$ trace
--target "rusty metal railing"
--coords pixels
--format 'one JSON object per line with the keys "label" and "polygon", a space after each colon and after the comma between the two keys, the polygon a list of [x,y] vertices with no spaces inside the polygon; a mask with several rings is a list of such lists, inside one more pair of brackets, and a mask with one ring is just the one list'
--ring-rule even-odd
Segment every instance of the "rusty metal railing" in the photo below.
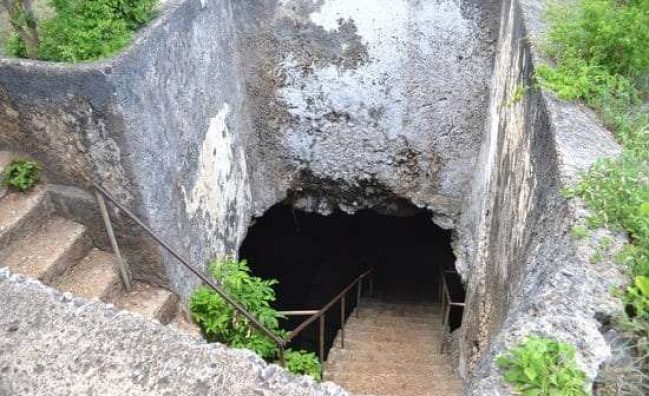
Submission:
{"label": "rusty metal railing", "polygon": [[450,315],[452,307],[460,307],[464,310],[465,302],[453,301],[448,286],[447,277],[450,275],[460,275],[455,271],[446,270],[440,273],[440,290],[439,288],[441,305],[444,310],[444,313],[442,318],[443,324],[443,341],[441,345],[440,352],[443,353],[447,345],[447,340],[450,335]]}
{"label": "rusty metal railing", "polygon": [[122,258],[114,233],[110,216],[107,209],[105,200],[109,201],[140,227],[155,241],[163,248],[174,257],[186,268],[200,279],[205,284],[224,299],[227,303],[248,320],[256,329],[264,334],[272,340],[278,346],[280,363],[283,367],[285,364],[284,351],[288,341],[280,337],[261,323],[256,317],[239,304],[224,291],[215,281],[192,265],[173,248],[161,238],[134,214],[127,208],[116,200],[110,193],[97,183],[93,183],[95,190],[95,194],[110,241],[115,254],[118,259],[119,267],[119,271],[126,289],[130,291],[131,285],[130,272],[126,262]]}
{"label": "rusty metal railing", "polygon": [[319,319],[319,355],[321,362],[325,362],[325,324],[327,311],[340,301],[341,341],[341,348],[344,349],[345,341],[346,301],[346,296],[350,290],[357,286],[356,295],[356,309],[355,313],[358,318],[360,315],[360,304],[363,280],[368,279],[368,293],[373,296],[373,274],[374,270],[370,269],[360,275],[328,303],[319,310],[289,311],[283,311],[279,313],[286,316],[310,316],[305,320],[296,328],[290,332],[286,338],[287,345],[311,324]]}

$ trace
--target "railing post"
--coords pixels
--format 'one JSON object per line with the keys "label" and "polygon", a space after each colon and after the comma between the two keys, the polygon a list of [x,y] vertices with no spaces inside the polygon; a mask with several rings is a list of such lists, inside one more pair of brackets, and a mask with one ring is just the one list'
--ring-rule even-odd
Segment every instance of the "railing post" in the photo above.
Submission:
{"label": "railing post", "polygon": [[373,274],[370,274],[369,279],[369,285],[368,292],[371,297],[375,296],[374,295],[374,283]]}
{"label": "railing post", "polygon": [[341,299],[341,349],[345,348],[345,312],[346,299],[344,294]]}
{"label": "railing post", "polygon": [[114,232],[111,221],[104,198],[98,190],[95,190],[95,194],[99,207],[106,229],[113,251],[117,259],[119,267],[118,269],[126,290],[127,292],[131,292],[131,281],[128,267],[121,255],[117,241]]}
{"label": "railing post", "polygon": [[324,362],[324,353],[325,331],[325,313],[323,313],[319,320],[319,350],[320,360],[323,364]]}
{"label": "railing post", "polygon": [[281,367],[285,367],[286,366],[285,361],[284,350],[284,346],[280,344],[278,345],[279,349],[279,358]]}
{"label": "railing post", "polygon": [[362,280],[361,278],[358,282],[357,287],[357,293],[356,310],[356,318],[359,318],[360,316],[360,304],[362,292]]}

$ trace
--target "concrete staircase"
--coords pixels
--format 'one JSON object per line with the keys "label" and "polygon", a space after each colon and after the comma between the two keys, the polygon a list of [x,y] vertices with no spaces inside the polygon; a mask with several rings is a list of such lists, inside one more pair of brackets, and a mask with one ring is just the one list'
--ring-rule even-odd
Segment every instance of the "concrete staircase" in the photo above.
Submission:
{"label": "concrete staircase", "polygon": [[[159,321],[164,324],[174,323],[179,329],[194,335],[200,334],[198,328],[185,318],[179,309],[178,298],[174,293],[155,286],[135,281],[130,294],[124,290],[117,271],[116,257],[111,253],[99,250],[93,247],[89,234],[85,226],[57,215],[50,201],[46,184],[40,184],[30,191],[23,193],[6,190],[0,191],[0,268],[7,267],[13,272],[39,280],[64,292],[87,299],[96,299]],[[11,161],[14,156],[10,153],[0,151],[0,174]]]}
{"label": "concrete staircase", "polygon": [[353,313],[349,318],[346,325],[345,348],[341,349],[339,332],[325,364],[325,379],[339,384],[351,392],[360,395],[411,396],[450,396],[463,394],[462,383],[452,367],[448,356],[440,354],[443,332],[441,321],[441,305],[434,303],[411,302],[389,303],[371,299],[365,299],[360,303],[359,319]]}

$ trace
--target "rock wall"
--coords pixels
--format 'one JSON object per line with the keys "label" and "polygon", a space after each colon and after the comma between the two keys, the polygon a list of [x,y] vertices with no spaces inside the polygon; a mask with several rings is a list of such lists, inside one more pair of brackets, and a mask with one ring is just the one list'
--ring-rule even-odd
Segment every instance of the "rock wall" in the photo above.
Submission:
{"label": "rock wall", "polygon": [[70,298],[38,283],[10,274],[4,269],[0,271],[0,347],[0,395],[47,395],[51,396],[86,395],[190,395],[194,396],[215,395],[247,396],[252,395],[285,396],[345,396],[349,394],[332,383],[319,384],[308,377],[294,376],[274,365],[269,365],[250,351],[229,349],[220,344],[209,344],[152,321],[101,303]]}
{"label": "rock wall", "polygon": [[248,38],[254,61],[250,74],[265,77],[251,82],[249,98],[257,133],[264,136],[266,147],[271,147],[269,163],[283,162],[284,178],[299,207],[326,213],[337,206],[350,212],[391,200],[394,194],[435,211],[437,222],[449,227],[457,220],[479,150],[488,97],[496,19],[492,13],[497,2],[392,0],[284,0],[258,6],[251,14],[261,16],[260,31]]}
{"label": "rock wall", "polygon": [[[498,54],[494,71],[488,124],[471,196],[462,223],[479,231],[472,240],[466,239],[468,295],[460,342],[460,368],[469,381],[471,394],[480,395],[510,394],[501,384],[501,375],[493,359],[530,333],[559,339],[577,346],[579,363],[593,379],[598,367],[611,353],[600,331],[601,325],[596,318],[609,316],[617,307],[608,293],[612,286],[622,284],[620,275],[609,262],[595,266],[589,261],[594,250],[570,236],[570,229],[584,213],[579,204],[562,198],[561,190],[575,182],[578,171],[586,169],[599,157],[616,155],[620,150],[609,133],[598,124],[592,113],[578,106],[561,102],[533,88],[533,67],[542,61],[532,43],[538,38],[545,1],[504,1]],[[525,96],[516,100],[516,92],[525,89]]]}
{"label": "rock wall", "polygon": [[[435,211],[437,224],[454,230],[457,266],[467,282],[468,298],[460,344],[461,369],[474,395],[507,394],[492,359],[530,331],[559,338],[578,345],[580,362],[592,377],[609,352],[595,316],[615,309],[607,290],[620,279],[611,267],[590,265],[590,248],[572,240],[568,232],[584,208],[561,198],[560,191],[598,157],[616,154],[620,150],[590,112],[529,88],[534,65],[541,60],[528,39],[538,37],[545,1],[409,0],[276,0],[254,1],[208,0],[169,0],[158,19],[140,33],[127,51],[111,60],[75,66],[0,59],[0,148],[22,151],[44,162],[51,183],[88,188],[90,180],[101,182],[195,264],[202,267],[213,256],[235,254],[252,219],[286,197],[299,208],[326,213],[337,206],[351,212],[366,207],[395,206],[400,198]],[[172,288],[186,298],[197,281],[167,256],[164,264]],[[521,89],[527,90],[521,101],[514,99]],[[65,208],[77,217],[73,204]],[[136,260],[132,265],[150,267]]]}
{"label": "rock wall", "polygon": [[[164,238],[201,268],[213,256],[235,254],[247,228],[250,217],[250,189],[244,141],[249,129],[243,108],[244,85],[232,2],[227,0],[166,1],[158,19],[140,33],[125,52],[113,59],[80,65],[67,65],[8,59],[0,60],[0,148],[23,152],[42,161],[50,183],[88,188],[91,181],[99,182],[131,208]],[[198,282],[168,255],[165,259],[166,272],[173,288],[185,298]],[[150,264],[132,260],[131,265],[139,273],[139,267],[151,268]],[[84,223],[100,221],[99,218],[85,218]]]}

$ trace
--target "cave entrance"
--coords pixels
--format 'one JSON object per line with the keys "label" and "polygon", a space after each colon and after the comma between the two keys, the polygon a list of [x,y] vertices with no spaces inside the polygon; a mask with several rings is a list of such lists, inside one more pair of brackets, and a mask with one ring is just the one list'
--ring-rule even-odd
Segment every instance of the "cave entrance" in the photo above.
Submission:
{"label": "cave entrance", "polygon": [[[432,213],[408,204],[407,209],[390,215],[373,210],[361,210],[352,215],[337,210],[327,216],[298,210],[284,203],[274,206],[252,225],[239,253],[240,258],[247,260],[254,274],[263,278],[278,279],[276,309],[283,311],[319,310],[368,268],[375,268],[373,298],[390,303],[434,303],[440,300],[440,274],[446,271],[454,271],[455,258],[450,245],[451,234],[432,223]],[[291,347],[318,352],[318,327],[316,322],[292,343]],[[340,310],[335,306],[327,316],[325,344],[327,352],[332,345],[340,325]],[[305,317],[289,317],[283,325],[287,329],[295,329]],[[460,325],[461,312],[451,311],[451,330]],[[356,303],[355,294],[349,293],[346,312],[351,313]]]}

